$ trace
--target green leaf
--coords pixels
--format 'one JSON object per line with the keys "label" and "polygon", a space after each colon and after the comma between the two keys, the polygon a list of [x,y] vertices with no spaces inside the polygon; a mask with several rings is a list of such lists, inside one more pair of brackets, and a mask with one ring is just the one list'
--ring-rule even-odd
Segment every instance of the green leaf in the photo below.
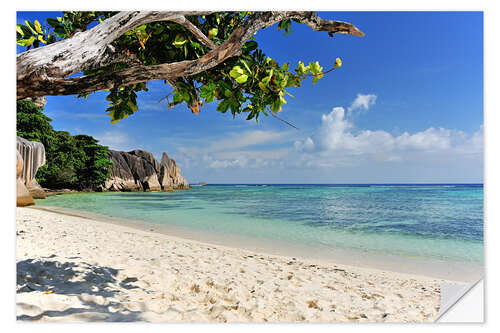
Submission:
{"label": "green leaf", "polygon": [[173,97],[174,104],[175,103],[181,103],[183,101],[183,97],[182,97],[181,93],[175,93]]}
{"label": "green leaf", "polygon": [[224,113],[228,110],[230,105],[228,101],[226,100],[224,100],[220,102],[217,107],[217,111]]}
{"label": "green leaf", "polygon": [[41,25],[38,20],[34,20],[36,21],[34,22],[36,31],[40,34],[43,34],[43,31]]}
{"label": "green leaf", "polygon": [[134,112],[138,111],[138,106],[131,101],[129,100],[127,103],[127,105],[130,109],[131,110]]}
{"label": "green leaf", "polygon": [[51,26],[55,28],[56,27],[59,25],[59,21],[55,19],[51,18],[47,18],[47,23]]}
{"label": "green leaf", "polygon": [[242,74],[242,75],[237,78],[236,77],[236,82],[240,83],[241,84],[246,82],[248,78],[248,76],[244,74]]}
{"label": "green leaf", "polygon": [[251,111],[247,118],[246,119],[246,120],[250,120],[254,118],[256,114],[256,113],[255,111]]}
{"label": "green leaf", "polygon": [[38,40],[43,43],[46,44],[48,43],[44,40],[42,35],[38,35]]}
{"label": "green leaf", "polygon": [[306,67],[302,61],[299,61],[297,68],[295,70],[298,74],[303,75],[303,74],[308,72],[310,68],[309,66]]}
{"label": "green leaf", "polygon": [[177,47],[182,47],[187,41],[182,34],[177,34],[173,43],[174,46]]}
{"label": "green leaf", "polygon": [[322,78],[325,75],[322,73],[315,75],[312,82],[314,83],[312,84],[316,84],[318,80]]}
{"label": "green leaf", "polygon": [[54,29],[54,33],[59,37],[61,38],[65,38],[69,36],[68,35],[66,31],[63,26],[59,26]]}
{"label": "green leaf", "polygon": [[25,20],[25,22],[26,24],[33,33],[36,34],[35,28],[29,21]]}
{"label": "green leaf", "polygon": [[282,106],[281,100],[280,98],[276,98],[271,104],[270,107],[272,111],[276,112],[280,112],[282,108],[281,104]]}
{"label": "green leaf", "polygon": [[312,74],[317,75],[315,74],[320,74],[323,68],[320,66],[318,61],[314,62],[310,62],[308,67],[309,67]]}
{"label": "green leaf", "polygon": [[23,32],[25,37],[33,35],[32,34],[31,30],[26,26],[24,25],[19,25],[19,26]]}
{"label": "green leaf", "polygon": [[280,100],[282,105],[287,103],[287,102],[281,94],[280,96]]}
{"label": "green leaf", "polygon": [[250,52],[254,50],[258,47],[258,43],[254,41],[249,41],[244,44],[243,49],[244,51],[249,53]]}
{"label": "green leaf", "polygon": [[342,62],[340,58],[336,58],[336,60],[334,64],[334,67],[335,69],[340,67],[342,66]]}
{"label": "green leaf", "polygon": [[17,44],[23,46],[27,47],[28,46],[32,45],[35,40],[35,36],[32,36],[28,39],[24,39],[17,41]]}
{"label": "green leaf", "polygon": [[16,27],[16,31],[22,36],[24,36],[24,33],[21,27],[21,25],[17,24]]}
{"label": "green leaf", "polygon": [[212,38],[214,37],[218,34],[218,30],[217,28],[213,28],[209,30],[208,38],[210,39],[214,39]]}
{"label": "green leaf", "polygon": [[244,73],[243,69],[239,66],[234,66],[230,72],[230,76],[236,79],[240,76],[244,74]]}
{"label": "green leaf", "polygon": [[241,64],[242,62],[248,72],[249,73],[251,74],[252,72],[247,63],[245,60],[241,60]]}

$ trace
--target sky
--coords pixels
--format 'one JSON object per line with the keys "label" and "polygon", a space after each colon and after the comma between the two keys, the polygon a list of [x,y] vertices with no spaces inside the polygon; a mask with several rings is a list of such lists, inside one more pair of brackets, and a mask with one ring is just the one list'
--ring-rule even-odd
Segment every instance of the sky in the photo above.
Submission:
{"label": "sky", "polygon": [[[292,89],[280,116],[300,128],[295,129],[271,117],[260,117],[259,122],[216,112],[216,103],[205,105],[197,116],[182,104],[169,110],[164,102],[158,102],[171,91],[162,81],[148,83],[149,92],[138,94],[139,112],[113,125],[104,111],[108,104],[103,91],[93,94],[86,100],[71,96],[48,96],[44,112],[53,119],[52,124],[55,129],[68,131],[72,134],[90,134],[112,149],[123,150],[144,149],[150,151],[159,159],[163,151],[175,159],[188,182],[228,183],[483,183],[483,15],[479,12],[320,12],[320,17],[353,23],[365,33],[365,37],[338,35],[331,39],[326,32],[317,32],[296,23],[292,24],[292,34],[286,37],[275,26],[259,31],[255,37],[266,54],[280,63],[290,62],[292,68],[299,62],[318,61],[325,69],[330,68],[337,57],[342,59],[342,67],[328,74],[314,85],[308,80],[299,88]],[[57,12],[17,12],[17,22],[58,16]],[[17,46],[17,53],[25,49]]]}

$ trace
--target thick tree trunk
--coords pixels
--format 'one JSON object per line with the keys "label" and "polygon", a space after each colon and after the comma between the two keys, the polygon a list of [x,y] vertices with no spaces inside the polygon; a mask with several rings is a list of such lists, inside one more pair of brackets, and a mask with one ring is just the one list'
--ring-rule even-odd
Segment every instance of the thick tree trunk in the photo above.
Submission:
{"label": "thick tree trunk", "polygon": [[[120,12],[92,29],[77,33],[73,37],[42,47],[24,52],[17,56],[17,99],[50,95],[66,95],[84,93],[155,80],[163,79],[168,80],[178,77],[197,74],[213,67],[229,58],[240,54],[242,46],[251,36],[259,30],[289,18],[295,18],[315,30],[332,33],[345,33],[363,37],[362,32],[351,24],[337,21],[324,20],[312,12],[258,12],[252,15],[233,31],[230,37],[220,45],[216,45],[184,17],[190,15],[206,15],[211,12]],[[200,59],[150,66],[143,66],[115,52],[111,43],[126,32],[144,24],[158,21],[170,21],[183,25],[201,42],[212,50]],[[120,60],[129,62],[131,68],[88,76],[68,78],[68,76],[93,68],[98,68]]]}

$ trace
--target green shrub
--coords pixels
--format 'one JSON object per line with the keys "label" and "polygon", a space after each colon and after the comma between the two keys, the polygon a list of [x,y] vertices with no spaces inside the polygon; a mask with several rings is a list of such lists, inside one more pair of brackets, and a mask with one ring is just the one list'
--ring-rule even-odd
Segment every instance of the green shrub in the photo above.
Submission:
{"label": "green shrub", "polygon": [[36,176],[37,181],[44,187],[56,189],[63,188],[68,188],[80,190],[95,190],[108,179],[113,164],[108,158],[108,147],[100,145],[96,139],[87,135],[79,135],[73,136],[68,132],[54,130],[50,123],[52,119],[43,114],[43,107],[38,107],[30,101],[23,100],[17,102],[17,135],[31,141],[38,141],[45,145],[47,163],[39,169]]}

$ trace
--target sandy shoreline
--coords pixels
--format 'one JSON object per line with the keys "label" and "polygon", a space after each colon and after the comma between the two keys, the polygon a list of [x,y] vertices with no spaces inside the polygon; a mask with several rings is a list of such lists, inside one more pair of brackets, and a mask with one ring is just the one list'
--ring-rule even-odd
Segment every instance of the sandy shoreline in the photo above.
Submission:
{"label": "sandy shoreline", "polygon": [[217,245],[212,245],[85,218],[26,208],[17,208],[17,301],[17,315],[19,320],[65,321],[234,322],[349,322],[353,321],[422,322],[434,321],[439,311],[441,280],[425,277],[259,253]]}
{"label": "sandy shoreline", "polygon": [[199,243],[246,250],[251,252],[268,254],[288,258],[292,257],[327,265],[338,264],[350,267],[374,269],[382,271],[395,272],[420,277],[424,276],[435,279],[464,283],[468,283],[479,280],[482,276],[483,266],[469,262],[447,261],[435,259],[400,256],[392,254],[333,248],[316,244],[312,246],[308,244],[286,242],[275,239],[271,241],[264,239],[252,238],[240,235],[219,233],[167,224],[160,224],[137,220],[125,219],[65,208],[50,206],[37,205],[29,208],[45,211],[124,226],[143,231],[152,231],[185,241],[193,241]]}

